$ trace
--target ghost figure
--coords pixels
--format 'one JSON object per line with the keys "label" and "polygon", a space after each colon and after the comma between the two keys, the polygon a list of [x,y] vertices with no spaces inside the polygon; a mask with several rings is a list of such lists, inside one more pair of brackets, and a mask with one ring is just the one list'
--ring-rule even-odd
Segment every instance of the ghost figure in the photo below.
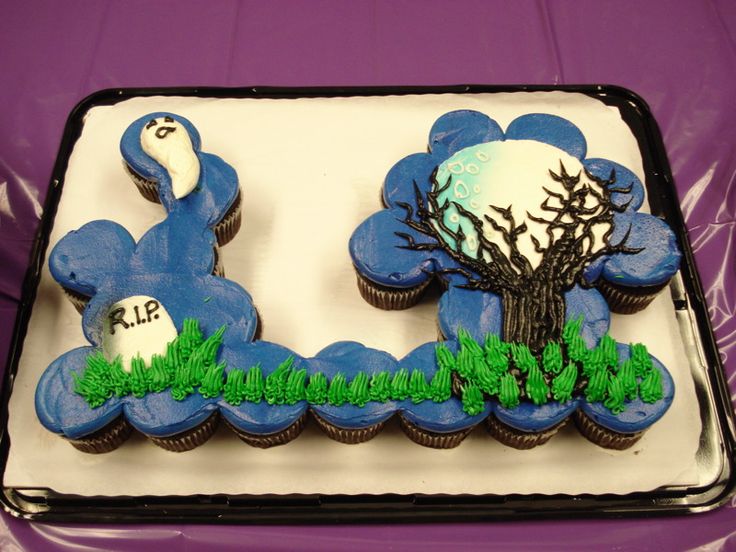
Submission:
{"label": "ghost figure", "polygon": [[186,196],[195,189],[200,176],[200,164],[195,152],[189,135],[183,125],[169,116],[165,116],[151,119],[144,127],[141,132],[140,138],[143,151],[164,167],[170,175],[174,197],[180,199]]}

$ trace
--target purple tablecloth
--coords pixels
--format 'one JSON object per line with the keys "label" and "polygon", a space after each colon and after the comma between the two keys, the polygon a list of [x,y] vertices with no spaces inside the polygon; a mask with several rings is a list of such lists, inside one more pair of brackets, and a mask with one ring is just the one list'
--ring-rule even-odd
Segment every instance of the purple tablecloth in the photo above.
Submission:
{"label": "purple tablecloth", "polygon": [[[663,2],[486,1],[275,1],[59,2],[18,0],[4,3],[0,11],[0,320],[0,355],[7,353],[23,277],[67,114],[80,99],[98,89],[116,87],[212,85],[219,86],[270,85],[295,86],[325,85],[553,84],[606,83],[628,87],[646,99],[660,125],[710,308],[711,317],[732,390],[736,389],[735,250],[736,166],[736,3],[728,0]],[[307,547],[321,550],[382,548],[440,550],[449,546],[527,548],[532,544],[554,548],[721,549],[736,539],[736,511],[729,505],[715,512],[683,518],[506,523],[331,527],[97,526],[87,527],[34,524],[1,515],[0,549],[66,550],[72,548],[150,550],[166,547],[189,549],[206,545],[281,550]]]}

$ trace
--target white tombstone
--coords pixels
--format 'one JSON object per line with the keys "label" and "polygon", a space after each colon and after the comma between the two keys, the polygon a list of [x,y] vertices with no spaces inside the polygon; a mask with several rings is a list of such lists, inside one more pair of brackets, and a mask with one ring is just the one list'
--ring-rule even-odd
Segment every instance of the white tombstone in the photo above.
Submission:
{"label": "white tombstone", "polygon": [[128,373],[131,369],[130,360],[139,355],[148,364],[153,354],[165,355],[166,351],[166,345],[177,337],[177,330],[169,314],[156,298],[148,296],[138,295],[126,298],[110,306],[103,323],[103,332],[102,347],[103,353],[108,360],[113,361],[118,355],[122,357],[123,367]]}

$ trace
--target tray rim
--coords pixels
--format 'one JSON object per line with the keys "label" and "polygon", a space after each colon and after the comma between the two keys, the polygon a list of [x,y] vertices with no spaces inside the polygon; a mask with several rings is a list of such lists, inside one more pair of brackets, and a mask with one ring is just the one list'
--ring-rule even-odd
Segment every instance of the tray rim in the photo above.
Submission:
{"label": "tray rim", "polygon": [[[0,406],[0,471],[4,476],[10,446],[7,428],[8,404],[58,204],[61,197],[68,160],[83,127],[84,115],[93,107],[118,103],[132,98],[153,96],[271,98],[337,97],[556,91],[581,93],[619,108],[622,118],[637,139],[644,164],[649,201],[653,212],[666,218],[672,225],[683,253],[683,262],[680,270],[682,295],[673,298],[677,310],[687,310],[695,327],[705,368],[703,388],[696,386],[706,433],[706,420],[721,435],[711,435],[720,446],[722,469],[714,481],[704,486],[685,489],[667,488],[621,495],[397,495],[216,495],[119,497],[85,497],[58,494],[48,489],[23,489],[3,486],[0,503],[13,516],[32,520],[94,523],[167,522],[248,523],[380,522],[473,521],[500,519],[643,516],[700,513],[722,506],[736,491],[736,472],[733,465],[736,442],[736,426],[724,371],[715,341],[700,280],[695,265],[660,131],[645,101],[631,90],[613,85],[462,85],[440,86],[302,87],[182,87],[102,89],[84,98],[72,110],[67,119],[24,280],[5,371]],[[652,190],[652,175],[663,184]]]}

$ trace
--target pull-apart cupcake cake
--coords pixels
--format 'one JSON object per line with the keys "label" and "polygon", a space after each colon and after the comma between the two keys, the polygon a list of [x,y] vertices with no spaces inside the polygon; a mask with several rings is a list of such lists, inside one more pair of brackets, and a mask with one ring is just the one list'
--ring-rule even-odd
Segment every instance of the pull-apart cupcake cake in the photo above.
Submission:
{"label": "pull-apart cupcake cake", "polygon": [[382,188],[383,206],[343,238],[357,277],[357,290],[368,303],[382,310],[412,309],[430,289],[438,290],[438,336],[401,357],[354,341],[334,342],[312,357],[257,337],[261,321],[244,283],[226,279],[220,252],[240,229],[244,196],[235,170],[222,158],[207,152],[193,123],[176,113],[152,112],[132,122],[119,143],[125,168],[145,199],[161,203],[166,216],[137,239],[111,219],[91,221],[55,243],[48,258],[51,274],[82,314],[81,324],[89,344],[64,353],[47,367],[36,388],[36,413],[43,426],[86,453],[114,451],[135,431],[167,450],[183,452],[204,444],[223,425],[249,446],[267,449],[296,439],[308,423],[316,425],[330,439],[349,445],[371,440],[393,420],[414,443],[438,449],[457,447],[479,425],[502,444],[522,450],[544,444],[571,421],[585,438],[607,449],[626,449],[667,412],[676,391],[668,369],[648,351],[646,342],[620,343],[609,333],[611,312],[637,316],[678,271],[680,255],[673,232],[663,220],[640,210],[646,193],[638,176],[615,160],[588,156],[585,134],[568,119],[545,113],[525,113],[502,128],[489,113],[461,109],[428,121],[428,151],[403,158],[389,170]]}

